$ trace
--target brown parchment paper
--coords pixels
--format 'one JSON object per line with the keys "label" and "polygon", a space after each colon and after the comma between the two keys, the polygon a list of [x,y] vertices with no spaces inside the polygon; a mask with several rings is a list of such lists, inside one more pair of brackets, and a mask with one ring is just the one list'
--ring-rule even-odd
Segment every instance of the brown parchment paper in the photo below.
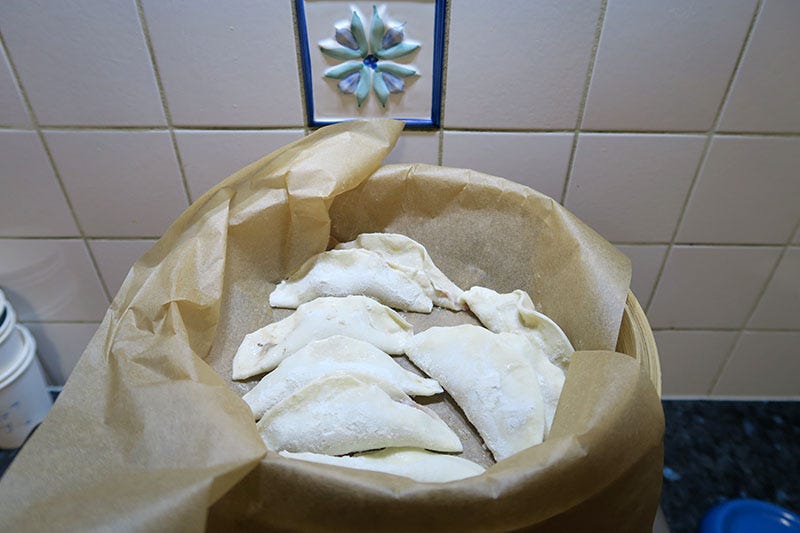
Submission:
{"label": "brown parchment paper", "polygon": [[[637,359],[613,352],[630,276],[628,260],[554,201],[517,184],[470,171],[421,165],[378,166],[392,148],[403,126],[395,120],[356,121],[327,127],[273,153],[232,175],[195,202],[133,267],[52,410],[0,482],[0,530],[95,529],[134,530],[267,529],[320,530],[385,529],[506,530],[510,529],[647,531],[651,527],[660,492],[663,422],[659,398]],[[393,476],[288,460],[264,449],[242,394],[256,383],[230,381],[231,358],[245,334],[289,313],[268,308],[268,295],[277,283],[312,254],[366,231],[400,231],[425,244],[438,266],[464,289],[477,283],[504,292],[521,287],[529,292],[537,306],[563,326],[576,348],[550,436],[546,442],[494,465],[463,416],[445,397],[428,402],[469,439],[464,454],[491,466],[482,476],[445,484],[424,484]],[[418,332],[432,325],[471,321],[469,314],[437,310],[430,316],[407,314]]]}

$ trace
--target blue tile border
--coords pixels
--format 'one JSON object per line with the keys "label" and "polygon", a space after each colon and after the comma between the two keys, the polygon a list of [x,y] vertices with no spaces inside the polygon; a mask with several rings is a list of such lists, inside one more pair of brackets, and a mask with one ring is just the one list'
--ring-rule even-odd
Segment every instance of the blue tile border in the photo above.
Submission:
{"label": "blue tile border", "polygon": [[[398,118],[406,123],[406,130],[422,130],[439,129],[441,120],[442,90],[444,62],[445,24],[447,0],[434,0],[435,17],[434,26],[434,41],[431,112],[430,119],[406,118]],[[311,79],[311,73],[310,50],[305,13],[305,0],[295,0],[303,83],[303,89],[307,119],[307,127],[316,128],[336,123],[341,121],[321,120],[315,120],[313,91]]]}

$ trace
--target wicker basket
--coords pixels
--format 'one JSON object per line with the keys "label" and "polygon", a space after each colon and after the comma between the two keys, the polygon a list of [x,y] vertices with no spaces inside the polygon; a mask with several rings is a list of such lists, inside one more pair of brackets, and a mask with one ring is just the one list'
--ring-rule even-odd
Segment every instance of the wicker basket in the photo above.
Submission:
{"label": "wicker basket", "polygon": [[640,359],[644,369],[648,374],[657,392],[661,397],[661,369],[657,349],[651,328],[643,310],[633,293],[629,289],[623,315],[616,350]]}

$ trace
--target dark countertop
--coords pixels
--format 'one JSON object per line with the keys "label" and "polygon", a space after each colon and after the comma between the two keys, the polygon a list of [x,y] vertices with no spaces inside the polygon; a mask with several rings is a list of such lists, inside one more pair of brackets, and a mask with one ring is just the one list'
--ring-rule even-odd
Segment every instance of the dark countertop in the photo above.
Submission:
{"label": "dark countertop", "polygon": [[[724,500],[746,497],[769,501],[796,513],[800,512],[800,402],[774,401],[729,401],[665,400],[663,404],[666,421],[664,479],[661,506],[672,533],[696,532],[706,511]],[[16,455],[16,450],[0,450],[0,477]]]}

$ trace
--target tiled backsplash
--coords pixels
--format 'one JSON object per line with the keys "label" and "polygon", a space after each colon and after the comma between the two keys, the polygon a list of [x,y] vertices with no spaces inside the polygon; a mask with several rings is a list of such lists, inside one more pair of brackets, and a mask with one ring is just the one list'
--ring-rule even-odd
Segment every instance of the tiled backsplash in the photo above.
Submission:
{"label": "tiled backsplash", "polygon": [[[661,353],[665,395],[800,396],[800,102],[800,3],[793,0],[593,0],[582,2],[449,0],[441,127],[431,131],[405,133],[387,162],[413,161],[472,168],[518,181],[551,195],[603,234],[633,260],[633,291],[647,310]],[[38,339],[40,355],[53,383],[63,383],[132,264],[192,201],[227,174],[307,133],[302,75],[298,67],[296,13],[293,0],[172,1],[166,0],[7,0],[0,4],[0,283]],[[403,15],[386,2],[397,20]]]}

